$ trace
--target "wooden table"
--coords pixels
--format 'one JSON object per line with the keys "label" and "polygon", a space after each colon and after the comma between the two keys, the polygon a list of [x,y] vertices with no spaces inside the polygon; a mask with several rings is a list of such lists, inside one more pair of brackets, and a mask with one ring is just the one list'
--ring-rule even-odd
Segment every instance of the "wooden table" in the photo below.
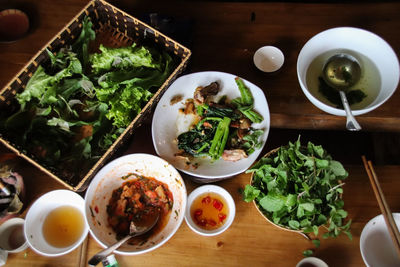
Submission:
{"label": "wooden table", "polygon": [[[303,129],[344,129],[344,118],[327,115],[312,105],[303,94],[298,84],[296,74],[296,59],[301,48],[307,40],[320,31],[337,26],[355,26],[373,31],[388,41],[398,54],[400,50],[400,37],[397,33],[400,23],[400,3],[368,3],[338,4],[260,2],[256,3],[246,3],[182,1],[111,1],[137,17],[153,12],[173,16],[178,22],[191,23],[192,35],[186,41],[194,53],[187,72],[213,70],[233,73],[252,81],[263,89],[269,102],[271,114],[271,137],[278,128],[290,128],[297,134]],[[234,178],[216,183],[227,189],[234,198],[237,210],[235,221],[227,231],[217,237],[200,237],[190,230],[185,223],[169,241],[157,250],[140,256],[128,257],[116,256],[121,266],[202,266],[214,264],[225,266],[293,266],[302,258],[301,251],[314,246],[300,235],[282,231],[266,222],[258,213],[253,205],[243,201],[238,191],[248,183],[250,175],[242,174]],[[345,207],[353,221],[352,227],[353,241],[344,236],[330,240],[322,240],[316,255],[324,260],[331,266],[363,266],[359,248],[359,239],[362,229],[367,221],[380,213],[365,172],[361,165],[346,165],[350,175],[346,183],[344,197]],[[37,15],[32,33],[23,39],[11,44],[0,44],[0,87],[5,85],[14,74],[86,4],[87,0],[41,1],[16,0],[12,3],[31,3]],[[22,253],[9,255],[8,266],[77,266],[97,252],[101,247],[89,236],[87,247],[83,246],[65,256],[53,258],[39,256],[29,249]],[[397,91],[388,102],[376,110],[358,118],[365,130],[400,132],[400,92]],[[23,217],[34,200],[43,193],[63,187],[27,163],[21,163],[20,170],[26,181],[28,193]],[[252,55],[257,48],[264,45],[275,45],[282,49],[286,58],[285,66],[278,72],[273,74],[260,73],[252,64]],[[400,170],[400,166],[378,166],[377,171],[390,206],[395,213],[400,211],[400,179],[396,179]],[[149,123],[136,131],[130,143],[120,149],[119,154],[142,152],[155,154],[151,141],[150,127]],[[198,185],[184,176],[188,192]],[[275,135],[274,139],[279,144],[286,144],[289,140]],[[264,153],[276,145],[267,143]],[[358,153],[352,153],[354,157],[360,158]],[[331,140],[324,140],[328,145]]]}
{"label": "wooden table", "polygon": [[[215,237],[202,237],[191,231],[184,221],[174,236],[161,247],[152,252],[136,256],[116,256],[120,266],[205,266],[217,263],[222,266],[293,266],[303,258],[302,253],[305,249],[314,248],[313,244],[300,235],[281,230],[270,224],[258,213],[253,204],[244,202],[239,191],[248,183],[250,178],[249,174],[241,174],[233,178],[216,183],[229,191],[233,197],[236,205],[236,217],[231,227],[225,232]],[[368,221],[379,214],[380,212],[367,176],[361,165],[344,165],[349,173],[349,178],[345,180],[344,193],[345,210],[349,212],[349,218],[353,220],[351,229],[353,236],[352,242],[344,235],[334,239],[321,239],[321,247],[317,250],[315,255],[327,262],[331,266],[362,266],[363,264],[359,248],[359,240],[362,229]],[[102,249],[93,238],[89,237],[87,248],[82,246],[62,257],[50,258],[39,256],[30,249],[18,254],[10,254],[8,260],[9,266],[85,266],[86,260]],[[26,181],[28,192],[25,211],[21,216],[23,217],[33,201],[42,194],[51,190],[62,188],[59,184],[27,163],[21,161],[20,170]],[[400,179],[396,179],[400,171],[400,166],[375,166],[388,202],[393,212],[400,212]],[[151,134],[149,125],[143,125],[134,135],[130,144],[119,154],[142,153],[156,154],[151,143],[143,144],[143,139]],[[198,186],[183,174],[188,193]],[[82,260],[83,265],[79,265]]]}
{"label": "wooden table", "polygon": [[[400,36],[396,31],[400,26],[400,4],[393,1],[383,3],[376,1],[344,3],[302,3],[298,1],[282,2],[267,2],[247,3],[231,2],[171,1],[153,0],[150,5],[149,1],[129,0],[111,0],[110,2],[139,18],[144,18],[150,13],[157,13],[172,17],[165,30],[173,37],[178,36],[181,42],[188,45],[193,53],[187,73],[210,70],[232,73],[251,81],[264,90],[270,107],[272,127],[296,129],[344,129],[345,118],[330,115],[320,110],[310,103],[303,93],[299,85],[296,72],[297,57],[303,45],[314,35],[329,28],[341,26],[351,26],[363,28],[379,35],[391,45],[396,53],[400,53]],[[24,39],[12,44],[0,44],[0,87],[4,86],[39,49],[49,40],[86,4],[89,0],[65,0],[57,3],[49,0],[38,1],[28,0],[6,0],[15,3],[31,3],[33,12],[36,16],[34,22],[34,31]],[[398,91],[383,105],[370,113],[357,117],[364,130],[385,131],[400,131],[400,91]],[[273,45],[279,47],[285,55],[285,63],[281,70],[272,74],[265,74],[255,68],[252,62],[253,53],[260,47],[265,45]],[[179,36],[180,32],[172,30],[178,25],[178,29],[188,30],[186,36]]]}

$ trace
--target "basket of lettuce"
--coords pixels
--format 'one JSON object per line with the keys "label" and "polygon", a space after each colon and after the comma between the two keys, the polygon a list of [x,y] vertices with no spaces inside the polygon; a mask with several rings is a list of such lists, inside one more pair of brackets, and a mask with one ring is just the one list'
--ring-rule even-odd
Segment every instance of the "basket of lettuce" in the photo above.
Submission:
{"label": "basket of lettuce", "polygon": [[0,93],[0,142],[72,190],[77,191],[84,190],[93,176],[131,135],[134,129],[140,125],[164,92],[186,65],[190,54],[189,50],[145,24],[101,0],[92,0],[61,32],[50,41]]}
{"label": "basket of lettuce", "polygon": [[[260,213],[272,224],[282,229],[306,234],[313,233],[316,237],[323,227],[323,238],[335,237],[342,233],[346,234],[351,240],[350,226],[352,220],[345,221],[348,214],[343,208],[344,204],[342,197],[344,185],[343,181],[349,175],[340,162],[335,160],[321,147],[309,142],[306,146],[302,146],[299,139],[295,142],[278,148],[269,152],[247,171],[252,173],[250,184],[246,185],[244,192],[244,201],[249,202],[253,201]],[[319,240],[313,240],[314,245],[319,246]]]}

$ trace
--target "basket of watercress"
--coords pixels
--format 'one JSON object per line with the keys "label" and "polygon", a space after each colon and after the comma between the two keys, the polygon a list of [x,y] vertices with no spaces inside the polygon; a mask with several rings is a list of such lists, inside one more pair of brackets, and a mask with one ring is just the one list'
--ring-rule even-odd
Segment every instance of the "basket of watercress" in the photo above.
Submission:
{"label": "basket of watercress", "polygon": [[316,237],[323,227],[323,238],[335,237],[342,233],[347,234],[351,240],[350,226],[352,221],[345,222],[348,213],[343,209],[344,203],[342,199],[344,181],[347,177],[348,173],[340,162],[332,159],[325,149],[310,142],[305,146],[301,146],[300,137],[297,141],[270,151],[247,171],[252,173],[250,184],[246,185],[244,192],[244,201],[249,202],[253,201],[260,213],[270,222],[281,229],[307,234],[313,233]]}

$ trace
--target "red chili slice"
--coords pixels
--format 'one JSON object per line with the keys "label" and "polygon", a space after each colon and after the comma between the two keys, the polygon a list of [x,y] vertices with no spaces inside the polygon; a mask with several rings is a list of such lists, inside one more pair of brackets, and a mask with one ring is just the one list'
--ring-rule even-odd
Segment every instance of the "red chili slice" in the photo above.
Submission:
{"label": "red chili slice", "polygon": [[207,204],[211,203],[211,197],[210,196],[206,196],[208,197],[204,197],[202,200],[202,203]]}
{"label": "red chili slice", "polygon": [[225,214],[221,213],[219,213],[218,216],[220,222],[223,222],[226,218],[227,216]]}
{"label": "red chili slice", "polygon": [[208,219],[208,224],[211,226],[215,226],[217,224],[214,220],[210,219],[209,221]]}
{"label": "red chili slice", "polygon": [[96,213],[99,213],[99,209],[98,206],[94,206],[96,207],[94,208]]}
{"label": "red chili slice", "polygon": [[202,215],[203,211],[201,209],[197,209],[196,211],[195,209],[194,216],[197,217],[198,217]]}
{"label": "red chili slice", "polygon": [[207,224],[207,220],[203,218],[203,219],[197,221],[197,223],[201,226],[205,226]]}
{"label": "red chili slice", "polygon": [[214,198],[213,203],[214,208],[220,211],[221,211],[223,207],[223,203],[216,199],[215,200]]}

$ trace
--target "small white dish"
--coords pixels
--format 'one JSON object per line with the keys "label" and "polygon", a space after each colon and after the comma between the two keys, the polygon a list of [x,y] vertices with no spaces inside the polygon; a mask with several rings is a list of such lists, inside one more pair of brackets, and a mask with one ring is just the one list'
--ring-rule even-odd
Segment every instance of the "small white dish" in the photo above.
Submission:
{"label": "small white dish", "polygon": [[260,70],[264,72],[274,72],[280,69],[282,66],[284,62],[284,55],[280,49],[276,47],[272,46],[263,46],[256,51],[253,57],[253,60],[256,67]]}
{"label": "small white dish", "polygon": [[[240,97],[240,92],[235,82],[235,75],[221,72],[210,71],[189,74],[181,77],[176,80],[163,95],[158,103],[153,116],[152,125],[152,139],[155,150],[158,155],[170,163],[179,170],[194,177],[199,177],[199,182],[212,182],[239,174],[248,169],[258,157],[262,150],[266,142],[270,127],[270,114],[268,104],[264,93],[259,87],[244,79],[242,79],[253,95],[254,101],[254,109],[263,116],[264,120],[260,123],[254,123],[253,127],[257,129],[263,129],[264,133],[260,138],[263,142],[262,146],[254,151],[251,155],[244,159],[234,162],[221,159],[213,161],[208,157],[195,158],[189,166],[186,160],[174,156],[180,151],[175,141],[179,134],[188,130],[193,120],[193,116],[180,114],[179,110],[183,108],[187,99],[192,98],[195,90],[198,86],[206,86],[212,82],[217,81],[220,85],[220,91],[215,98],[227,95],[229,99]],[[171,101],[179,96],[181,100],[171,105]]]}
{"label": "small white dish", "polygon": [[23,229],[24,225],[24,219],[20,218],[11,218],[3,223],[0,227],[0,247],[9,253],[17,253],[21,252],[26,249],[29,245],[25,238]]}
{"label": "small white dish", "polygon": [[[362,257],[366,266],[371,267],[375,266],[386,267],[391,267],[400,266],[400,260],[396,252],[392,239],[390,235],[385,221],[383,215],[378,215],[372,219],[366,224],[361,233],[360,240],[360,248]],[[400,213],[392,213],[397,226],[400,230]]]}
{"label": "small white dish", "polygon": [[[213,185],[205,185],[199,187],[192,191],[188,197],[188,202],[185,213],[185,220],[188,226],[195,232],[200,235],[207,236],[213,236],[221,234],[229,228],[234,220],[235,216],[236,209],[235,207],[235,203],[230,193],[223,188],[219,186]],[[197,197],[207,193],[215,193],[221,196],[225,200],[229,211],[225,223],[220,227],[216,229],[212,230],[206,230],[198,226],[193,220],[191,214],[191,206],[193,202]]]}
{"label": "small white dish", "polygon": [[305,267],[309,266],[320,267],[328,267],[328,265],[322,260],[318,258],[314,257],[306,257],[299,261],[296,265],[296,267]]}
{"label": "small white dish", "polygon": [[[35,201],[29,209],[25,219],[24,230],[25,237],[30,247],[37,253],[44,256],[54,257],[64,255],[76,249],[84,240],[88,234],[89,228],[84,218],[85,217],[84,206],[84,199],[78,194],[69,190],[54,190],[43,195]],[[56,247],[49,244],[45,239],[43,232],[43,225],[45,220],[50,212],[62,206],[72,206],[80,211],[84,225],[82,233],[79,239],[72,245],[65,247]]]}

